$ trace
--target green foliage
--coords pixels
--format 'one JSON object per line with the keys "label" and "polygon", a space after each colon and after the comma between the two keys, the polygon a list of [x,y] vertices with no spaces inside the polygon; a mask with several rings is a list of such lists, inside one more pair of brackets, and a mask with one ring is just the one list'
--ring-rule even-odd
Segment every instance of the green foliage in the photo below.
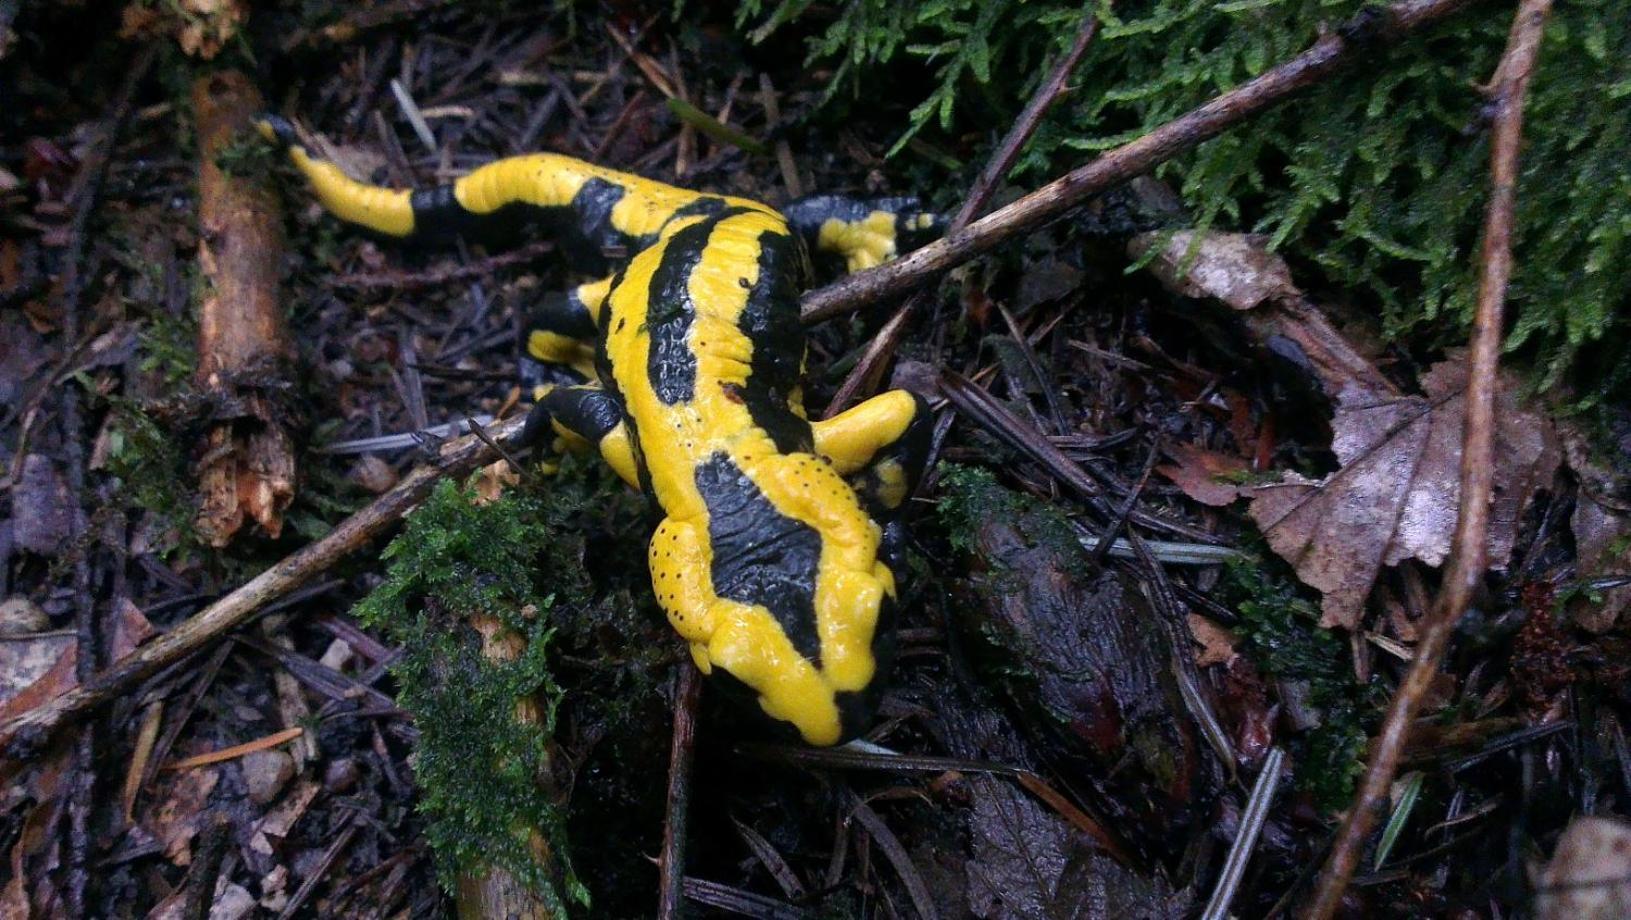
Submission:
{"label": "green foliage", "polygon": [[196,545],[196,534],[191,523],[195,497],[187,485],[192,479],[181,439],[137,403],[121,397],[107,397],[110,416],[108,431],[107,469],[119,482],[126,505],[143,509],[153,516],[160,529],[175,529],[179,539],[171,550],[192,550]]}
{"label": "green foliage", "polygon": [[1279,570],[1284,564],[1268,564],[1262,559],[1244,557],[1227,565],[1218,600],[1237,611],[1242,621],[1235,629],[1242,640],[1239,650],[1267,675],[1308,684],[1308,704],[1320,711],[1321,722],[1303,738],[1296,771],[1300,787],[1311,793],[1318,807],[1330,812],[1349,804],[1354,782],[1363,770],[1363,751],[1366,740],[1365,721],[1374,714],[1370,690],[1353,679],[1345,644],[1333,631],[1318,627],[1319,612],[1314,603],[1302,596],[1290,574]]}
{"label": "green foliage", "polygon": [[[1478,85],[1490,78],[1504,43],[1510,12],[1476,7],[1416,39],[1371,55],[1355,69],[1161,167],[1195,209],[1195,224],[1261,231],[1293,259],[1306,286],[1347,288],[1375,307],[1390,335],[1436,331],[1424,344],[1460,339],[1475,298],[1475,262],[1487,187],[1487,133]],[[1571,379],[1588,405],[1631,386],[1625,330],[1631,275],[1621,270],[1631,251],[1631,20],[1613,0],[1582,0],[1559,6],[1548,27],[1527,111],[1511,308],[1516,320],[1507,344],[1537,360],[1543,385]],[[1368,4],[1365,0],[1168,0],[1114,7],[1092,3],[1104,24],[1073,80],[1074,90],[1055,108],[1015,171],[1029,181],[1050,177],[1264,72],[1310,45],[1320,28],[1343,22]],[[1084,5],[1056,0],[934,0],[921,4],[852,0],[808,40],[811,61],[838,64],[832,93],[876,85],[885,70],[932,73],[933,87],[912,112],[901,142],[924,130],[979,131],[992,140],[1010,124],[1056,56],[1072,42]],[[823,9],[806,0],[741,0],[739,19],[759,23],[754,38]],[[969,176],[984,157],[970,157]]]}
{"label": "green foliage", "polygon": [[[550,846],[566,899],[586,904],[589,895],[572,870],[564,828],[565,816],[540,781],[548,776],[556,707],[562,697],[545,656],[554,630],[546,624],[555,602],[576,603],[587,590],[587,579],[573,549],[582,546],[560,530],[562,510],[538,495],[521,492],[479,505],[471,492],[444,481],[382,556],[389,564],[387,579],[356,608],[364,624],[380,628],[407,651],[393,669],[400,682],[399,701],[412,712],[421,731],[415,770],[443,883],[450,886],[461,873],[479,874],[491,867],[501,868],[536,891],[559,912],[563,897],[550,870],[535,859],[527,842],[535,829]],[[525,650],[517,660],[503,662],[487,659],[465,618],[477,614],[493,617],[525,641]],[[544,715],[543,726],[523,724],[514,718],[517,699],[537,698]]]}
{"label": "green foliage", "polygon": [[1085,554],[1065,516],[1025,495],[1003,487],[992,473],[983,468],[944,464],[940,466],[938,515],[947,533],[948,542],[961,553],[977,550],[973,533],[985,521],[997,520],[1014,527],[1036,544],[1048,547],[1061,564],[1069,566],[1074,574],[1085,575]]}

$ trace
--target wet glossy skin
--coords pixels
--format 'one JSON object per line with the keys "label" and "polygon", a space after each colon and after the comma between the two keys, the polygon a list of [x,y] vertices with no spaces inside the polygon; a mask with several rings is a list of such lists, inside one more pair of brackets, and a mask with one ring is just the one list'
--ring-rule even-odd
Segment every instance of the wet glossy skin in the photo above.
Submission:
{"label": "wet glossy skin", "polygon": [[306,153],[286,123],[270,118],[264,130],[283,143],[327,210],[346,220],[395,237],[471,230],[502,213],[547,220],[571,242],[593,251],[615,247],[632,254],[614,274],[543,302],[525,339],[526,352],[538,362],[575,367],[593,383],[540,389],[529,429],[597,450],[620,476],[650,496],[663,515],[649,543],[649,565],[656,598],[704,673],[723,672],[753,690],[766,714],[791,724],[809,744],[833,744],[865,728],[889,657],[900,536],[894,517],[918,479],[928,446],[923,401],[904,391],[887,392],[823,423],[806,420],[800,387],[805,349],[797,299],[809,276],[806,246],[841,257],[852,269],[872,266],[938,231],[939,223],[906,198],[864,202],[838,197],[807,198],[781,211],[748,199],[700,194],[547,153],[497,160],[438,190],[408,192],[363,185]]}

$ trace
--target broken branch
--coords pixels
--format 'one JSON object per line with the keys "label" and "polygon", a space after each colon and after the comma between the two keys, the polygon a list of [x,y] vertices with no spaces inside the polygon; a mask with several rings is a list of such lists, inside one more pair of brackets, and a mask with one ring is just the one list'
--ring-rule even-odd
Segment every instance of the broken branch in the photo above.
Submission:
{"label": "broken branch", "polygon": [[1487,569],[1487,537],[1494,467],[1496,373],[1502,334],[1504,302],[1512,265],[1511,242],[1524,100],[1552,0],[1524,0],[1515,16],[1506,48],[1490,86],[1494,117],[1491,139],[1491,186],[1481,256],[1480,285],[1471,343],[1472,365],[1466,394],[1467,414],[1460,468],[1461,500],[1452,551],[1438,600],[1420,627],[1420,638],[1410,667],[1393,700],[1380,733],[1372,742],[1366,771],[1320,876],[1305,918],[1324,920],[1335,913],[1381,808],[1385,807],[1411,724],[1439,669],[1452,629],[1467,608]]}
{"label": "broken branch", "polygon": [[[75,688],[19,716],[0,727],[0,758],[23,760],[38,752],[57,729],[116,697],[142,679],[210,645],[244,623],[270,603],[285,596],[373,540],[425,500],[441,478],[464,475],[496,458],[493,449],[473,434],[443,445],[434,460],[416,468],[386,493],[336,526],[329,534],[299,550],[224,597]],[[526,419],[517,416],[486,429],[489,436],[499,445],[512,446],[519,438]]]}

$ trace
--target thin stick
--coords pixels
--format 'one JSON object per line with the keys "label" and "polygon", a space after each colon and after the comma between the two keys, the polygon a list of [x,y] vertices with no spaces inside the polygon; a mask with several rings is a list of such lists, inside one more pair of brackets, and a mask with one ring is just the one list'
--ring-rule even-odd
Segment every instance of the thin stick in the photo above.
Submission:
{"label": "thin stick", "polygon": [[685,844],[690,794],[690,776],[696,733],[696,717],[701,687],[700,674],[688,660],[680,663],[676,685],[674,722],[667,792],[667,808],[660,866],[659,919],[670,920],[682,916]]}
{"label": "thin stick", "polygon": [[[1012,168],[1020,152],[1039,127],[1045,114],[1064,91],[1069,77],[1090,45],[1099,25],[1099,18],[1095,11],[1084,12],[1084,20],[1071,49],[1055,63],[1054,68],[1040,85],[971,188],[961,208],[948,227],[948,235],[961,232],[990,199],[998,183]],[[898,308],[874,338],[861,358],[842,383],[829,404],[824,417],[830,418],[879,387],[884,366],[896,352],[909,320],[928,298],[921,292]]]}
{"label": "thin stick", "polygon": [[1464,440],[1460,466],[1460,505],[1451,557],[1437,602],[1422,626],[1413,661],[1394,698],[1381,731],[1371,745],[1366,772],[1321,873],[1305,917],[1324,920],[1336,911],[1379,813],[1385,805],[1413,719],[1440,666],[1451,632],[1481,583],[1487,567],[1487,533],[1494,465],[1494,404],[1505,295],[1512,265],[1511,244],[1524,101],[1552,0],[1523,0],[1515,17],[1507,45],[1490,86],[1494,116],[1491,144],[1491,187],[1481,255],[1481,277],[1474,324]]}
{"label": "thin stick", "polygon": [[949,228],[950,232],[961,231],[986,206],[998,185],[1012,168],[1020,153],[1040,125],[1043,117],[1065,91],[1067,82],[1092,42],[1099,27],[1100,19],[1095,10],[1089,9],[1083,13],[1083,20],[1072,46],[1054,67],[1029,101],[987,165],[982,171]]}
{"label": "thin stick", "polygon": [[1394,43],[1464,8],[1475,0],[1406,0],[1384,8],[1363,10],[1343,26],[1324,35],[1306,51],[1279,66],[1075,170],[956,232],[883,266],[850,275],[804,296],[801,316],[805,323],[818,322],[901,293],[1010,239],[1057,219],[1092,195],[1130,179],[1321,82],[1341,68],[1363,60],[1372,60],[1378,46]]}
{"label": "thin stick", "polygon": [[285,729],[252,741],[209,752],[165,765],[162,769],[169,771],[179,771],[213,764],[242,757],[250,753],[275,747],[299,738],[304,733],[304,729],[298,726]]}
{"label": "thin stick", "polygon": [[[467,436],[444,445],[435,460],[415,469],[394,487],[320,539],[298,551],[79,686],[0,726],[0,758],[24,760],[38,753],[56,730],[121,694],[138,681],[208,645],[262,611],[266,605],[286,595],[372,541],[426,499],[441,478],[464,475],[494,459],[494,451],[476,436]],[[519,436],[526,420],[519,416],[488,429],[488,434],[500,445],[512,445]]]}

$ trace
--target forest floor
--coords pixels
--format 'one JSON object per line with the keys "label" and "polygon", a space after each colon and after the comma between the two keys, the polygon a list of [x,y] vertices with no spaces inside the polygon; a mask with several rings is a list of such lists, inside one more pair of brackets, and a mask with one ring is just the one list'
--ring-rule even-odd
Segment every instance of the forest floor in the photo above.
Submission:
{"label": "forest floor", "polygon": [[[934,467],[913,498],[895,671],[866,744],[827,751],[785,741],[745,704],[702,682],[654,603],[645,569],[646,509],[605,470],[572,458],[555,477],[515,469],[469,438],[476,495],[527,495],[549,548],[550,679],[560,690],[543,784],[564,821],[548,879],[580,881],[592,916],[714,915],[762,917],[1157,917],[1293,915],[1314,894],[1368,762],[1389,751],[1373,832],[1358,834],[1337,909],[1351,916],[1611,916],[1565,898],[1625,897],[1627,829],[1579,819],[1623,813],[1631,788],[1624,609],[1631,601],[1631,450],[1609,458],[1473,350],[1420,361],[1380,341],[1360,306],[1297,287],[1294,270],[1245,234],[1183,235],[1184,204],[1169,187],[1142,176],[1077,203],[1064,218],[983,253],[910,301],[852,302],[810,332],[805,403],[815,411],[893,385],[925,394],[935,411]],[[433,850],[420,785],[422,735],[448,726],[399,705],[401,634],[361,623],[354,608],[387,578],[386,544],[401,510],[223,629],[117,683],[93,683],[187,629],[237,588],[392,496],[475,420],[505,444],[524,404],[516,376],[518,338],[537,299],[579,280],[545,236],[421,249],[339,227],[253,134],[215,148],[214,168],[271,182],[269,286],[293,343],[255,379],[210,380],[224,334],[198,318],[222,307],[224,247],[204,227],[195,81],[234,66],[350,172],[395,187],[432,186],[497,157],[547,149],[682,186],[783,203],[804,194],[916,195],[951,216],[966,196],[951,177],[986,161],[993,137],[948,150],[920,142],[885,160],[911,96],[822,105],[826,74],[805,70],[795,36],[747,47],[726,21],[679,25],[665,12],[478,12],[472,4],[377,4],[321,29],[279,12],[228,25],[135,20],[115,4],[28,10],[0,2],[0,725],[0,916],[444,916],[465,865]],[[1444,614],[1450,573],[1473,564],[1458,531],[1464,430],[1488,397],[1493,499],[1464,609]],[[17,733],[15,721],[80,688],[103,694],[45,732]],[[219,470],[232,453],[287,458],[288,477]],[[1375,740],[1401,692],[1416,706],[1392,740]],[[975,183],[989,210],[1020,195],[999,183]],[[223,52],[212,65],[181,56],[178,44]],[[1574,851],[1547,864],[1570,822]]]}

